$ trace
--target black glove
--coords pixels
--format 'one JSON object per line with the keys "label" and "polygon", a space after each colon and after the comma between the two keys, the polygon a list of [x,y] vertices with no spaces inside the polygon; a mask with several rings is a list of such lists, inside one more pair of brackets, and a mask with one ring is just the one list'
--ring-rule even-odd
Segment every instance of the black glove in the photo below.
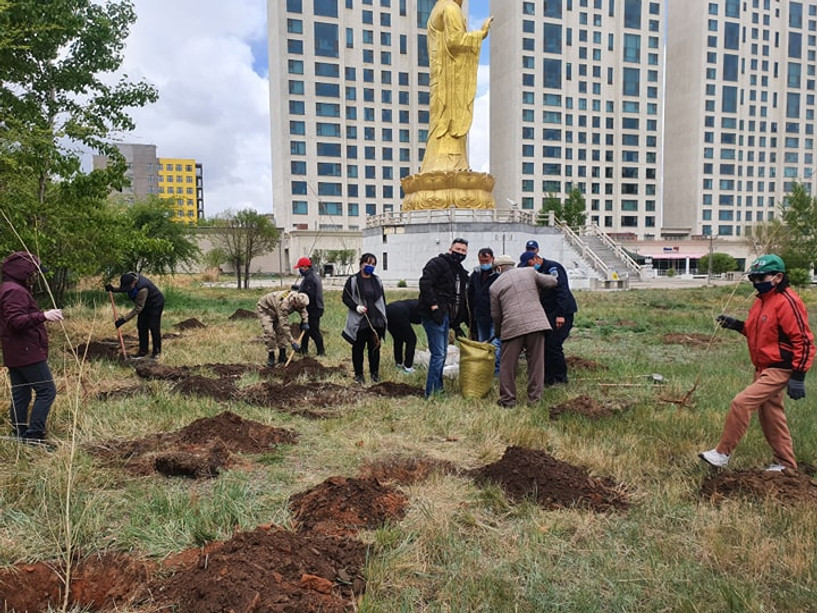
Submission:
{"label": "black glove", "polygon": [[742,332],[744,327],[744,322],[740,320],[721,314],[716,319],[716,320],[720,326],[725,329],[733,330],[738,332]]}
{"label": "black glove", "polygon": [[113,292],[114,290],[114,289],[113,285],[109,284],[106,284],[104,287],[105,291],[108,292]]}
{"label": "black glove", "polygon": [[442,325],[444,317],[443,312],[441,308],[436,309],[431,311],[431,318],[434,322],[434,323],[438,325]]}
{"label": "black glove", "polygon": [[803,380],[790,379],[788,382],[787,393],[788,397],[794,400],[798,400],[804,398],[806,394],[805,389],[805,384]]}
{"label": "black glove", "polygon": [[293,291],[299,291],[299,285],[297,284],[293,284],[290,289]]}
{"label": "black glove", "polygon": [[300,329],[303,331],[307,331],[311,328],[310,327],[308,322],[302,322],[300,325]]}
{"label": "black glove", "polygon": [[126,320],[125,319],[120,317],[115,322],[115,326],[117,329],[119,328],[126,323]]}
{"label": "black glove", "polygon": [[293,351],[299,351],[301,348],[300,344],[298,342],[294,341],[291,344]]}

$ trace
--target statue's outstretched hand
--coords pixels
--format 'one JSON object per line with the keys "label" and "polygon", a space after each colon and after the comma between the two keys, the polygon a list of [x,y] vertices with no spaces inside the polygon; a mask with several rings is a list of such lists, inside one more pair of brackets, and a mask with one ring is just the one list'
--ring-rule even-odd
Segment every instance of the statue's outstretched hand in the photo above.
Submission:
{"label": "statue's outstretched hand", "polygon": [[483,34],[483,39],[487,36],[494,18],[493,16],[489,16],[483,23],[481,30]]}

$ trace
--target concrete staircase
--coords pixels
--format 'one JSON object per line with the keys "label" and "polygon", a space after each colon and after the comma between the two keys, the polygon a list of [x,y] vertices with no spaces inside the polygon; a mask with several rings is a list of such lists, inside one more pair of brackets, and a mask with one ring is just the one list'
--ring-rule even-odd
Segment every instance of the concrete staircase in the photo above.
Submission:
{"label": "concrete staircase", "polygon": [[626,279],[633,275],[638,279],[642,278],[642,269],[627,253],[624,249],[601,230],[597,225],[593,224],[586,227],[580,236],[565,224],[557,221],[556,226],[562,230],[565,239],[592,267],[605,281],[617,281],[621,279]]}

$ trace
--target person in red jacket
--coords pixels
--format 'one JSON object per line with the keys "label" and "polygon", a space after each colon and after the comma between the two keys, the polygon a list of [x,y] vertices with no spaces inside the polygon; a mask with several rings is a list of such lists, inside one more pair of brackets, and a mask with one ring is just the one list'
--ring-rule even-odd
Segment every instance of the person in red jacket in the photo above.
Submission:
{"label": "person in red jacket", "polygon": [[[10,414],[13,431],[12,435],[30,443],[41,443],[45,436],[46,420],[56,396],[56,387],[47,363],[48,351],[48,336],[44,322],[58,322],[64,318],[60,309],[41,311],[32,294],[32,288],[41,269],[39,259],[33,254],[23,251],[10,254],[2,263],[2,283],[0,287],[0,333],[4,364],[8,368],[11,385],[11,401]],[[29,407],[33,391],[36,396],[29,416]]]}
{"label": "person in red jacket", "polygon": [[808,316],[803,301],[789,286],[784,262],[777,255],[761,255],[752,264],[747,275],[758,293],[745,322],[722,314],[716,319],[721,327],[737,331],[746,336],[751,359],[755,367],[754,381],[732,400],[720,442],[714,449],[700,453],[700,458],[714,467],[726,467],[732,453],[747,430],[752,413],[757,411],[762,431],[774,454],[774,462],[766,470],[797,469],[792,442],[784,410],[784,390],[794,401],[805,397],[804,376],[811,366],[815,355],[814,338],[808,324]]}

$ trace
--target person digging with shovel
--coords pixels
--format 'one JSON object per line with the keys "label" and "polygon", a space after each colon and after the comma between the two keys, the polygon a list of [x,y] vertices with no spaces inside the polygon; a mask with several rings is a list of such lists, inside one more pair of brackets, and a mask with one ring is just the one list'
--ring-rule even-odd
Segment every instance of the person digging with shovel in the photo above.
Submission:
{"label": "person digging with shovel", "polygon": [[363,358],[364,348],[368,349],[369,368],[372,382],[379,382],[380,348],[381,340],[384,336],[387,326],[387,319],[384,288],[381,279],[373,273],[377,262],[376,256],[370,253],[364,253],[359,260],[360,269],[358,273],[349,277],[344,287],[342,299],[348,310],[346,324],[341,336],[352,345],[352,359],[355,382],[364,384]]}
{"label": "person digging with shovel", "polygon": [[738,331],[746,337],[751,359],[755,367],[753,382],[733,399],[726,420],[720,442],[715,448],[698,454],[704,462],[719,468],[727,466],[731,455],[748,428],[752,413],[757,412],[761,429],[774,454],[774,462],[765,470],[780,471],[787,469],[796,470],[797,466],[784,408],[784,392],[794,401],[805,397],[804,377],[812,364],[815,353],[814,338],[808,324],[808,317],[803,300],[790,288],[784,261],[776,255],[761,255],[752,264],[747,273],[757,292],[756,298],[745,322],[722,314],[716,319],[722,328]]}
{"label": "person digging with shovel", "polygon": [[[309,298],[306,294],[289,290],[271,292],[265,295],[257,302],[256,311],[264,333],[264,340],[268,351],[267,366],[272,367],[276,365],[275,350],[279,349],[277,364],[287,364],[287,346],[291,347],[293,351],[300,351],[300,340],[309,328],[309,316],[307,310],[309,303]],[[301,334],[298,340],[293,339],[289,324],[288,317],[292,312],[297,312],[301,318]]]}
{"label": "person digging with shovel", "polygon": [[118,329],[136,316],[139,342],[138,353],[130,359],[141,359],[148,356],[149,336],[152,338],[153,348],[151,359],[159,359],[162,350],[161,322],[165,299],[161,291],[146,277],[134,272],[127,272],[120,277],[120,286],[116,288],[110,284],[106,284],[104,290],[110,293],[125,293],[134,303],[134,308],[126,314],[115,321],[115,327]]}

